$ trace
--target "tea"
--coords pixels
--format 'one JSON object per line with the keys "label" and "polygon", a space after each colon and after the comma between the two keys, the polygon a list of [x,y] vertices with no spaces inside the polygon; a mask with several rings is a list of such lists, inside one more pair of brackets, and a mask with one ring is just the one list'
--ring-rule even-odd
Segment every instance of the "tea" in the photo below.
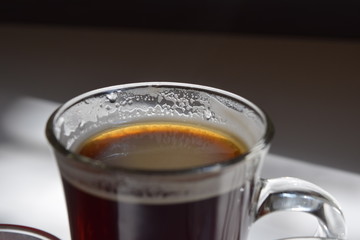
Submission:
{"label": "tea", "polygon": [[[70,223],[73,240],[97,240],[101,239],[114,240],[214,240],[242,239],[240,226],[247,226],[246,220],[249,198],[252,187],[241,188],[213,197],[191,201],[184,201],[180,199],[175,203],[143,203],[129,202],[106,198],[102,196],[89,193],[77,188],[70,183],[63,179],[68,205]],[[124,126],[120,128],[105,131],[90,138],[78,147],[78,152],[83,155],[106,162],[111,165],[140,169],[153,170],[173,170],[197,167],[214,163],[230,160],[245,152],[247,148],[241,141],[226,133],[197,126],[169,123],[153,123]]]}
{"label": "tea", "polygon": [[251,202],[250,197],[252,194],[253,186],[245,186],[227,193],[206,199],[188,202],[181,202],[170,204],[150,204],[126,202],[113,200],[90,194],[75,187],[70,183],[63,179],[63,183],[68,205],[69,219],[71,230],[72,240],[99,240],[103,239],[110,240],[246,240],[247,229],[250,225],[249,211]]}

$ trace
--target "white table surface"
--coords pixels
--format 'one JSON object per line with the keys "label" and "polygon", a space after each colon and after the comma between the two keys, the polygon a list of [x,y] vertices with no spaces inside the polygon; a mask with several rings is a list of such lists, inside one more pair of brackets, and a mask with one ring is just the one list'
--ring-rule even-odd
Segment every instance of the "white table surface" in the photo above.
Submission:
{"label": "white table surface", "polygon": [[[44,134],[45,122],[52,111],[56,108],[57,104],[36,99],[23,98],[15,101],[0,118],[0,125],[5,131],[5,141],[0,142],[0,188],[1,192],[0,203],[0,223],[21,224],[41,229],[53,234],[64,240],[70,239],[67,222],[66,209],[57,167],[46,141]],[[268,154],[262,176],[268,178],[286,176],[298,177],[312,182],[322,187],[333,195],[339,202],[343,209],[348,228],[348,240],[360,240],[360,232],[358,216],[360,212],[360,175],[326,167],[303,162],[299,160],[291,159],[276,155]],[[265,217],[253,225],[250,235],[249,240],[269,240],[293,235],[312,234],[315,229],[316,221],[310,216],[300,213],[277,213]]]}

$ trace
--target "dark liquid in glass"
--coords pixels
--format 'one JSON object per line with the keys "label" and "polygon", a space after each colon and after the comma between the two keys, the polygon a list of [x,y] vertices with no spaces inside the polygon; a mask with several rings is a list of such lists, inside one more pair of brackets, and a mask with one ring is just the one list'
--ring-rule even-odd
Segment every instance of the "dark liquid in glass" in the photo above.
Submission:
{"label": "dark liquid in glass", "polygon": [[[68,206],[71,231],[73,240],[193,240],[243,240],[247,236],[240,236],[241,232],[247,233],[239,227],[247,228],[248,224],[242,221],[248,221],[249,198],[252,186],[245,186],[217,196],[194,201],[179,201],[175,203],[164,203],[154,204],[125,202],[105,198],[85,192],[63,179]],[[163,123],[165,124],[151,124],[137,125],[106,131],[90,138],[78,148],[78,152],[89,157],[105,161],[109,164],[150,170],[172,170],[199,166],[231,159],[243,153],[246,149],[245,145],[230,136],[207,129],[191,126]]]}

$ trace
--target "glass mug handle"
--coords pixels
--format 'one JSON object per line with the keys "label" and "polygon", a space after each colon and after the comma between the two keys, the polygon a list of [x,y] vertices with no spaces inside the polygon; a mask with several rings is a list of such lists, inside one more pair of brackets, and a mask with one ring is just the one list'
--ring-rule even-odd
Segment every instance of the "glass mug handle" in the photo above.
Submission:
{"label": "glass mug handle", "polygon": [[260,218],[270,213],[278,211],[288,211],[305,212],[313,215],[318,219],[319,225],[316,236],[321,238],[342,240],[346,238],[346,228],[343,213],[333,197],[321,188],[313,184],[303,180],[294,178],[284,177],[283,178],[267,179],[261,179],[262,185],[256,210],[255,221]]}

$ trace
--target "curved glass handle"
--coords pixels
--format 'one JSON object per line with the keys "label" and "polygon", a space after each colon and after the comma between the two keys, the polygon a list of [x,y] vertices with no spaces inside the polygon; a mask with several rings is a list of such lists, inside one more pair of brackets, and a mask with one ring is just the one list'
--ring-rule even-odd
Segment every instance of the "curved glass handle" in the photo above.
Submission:
{"label": "curved glass handle", "polygon": [[346,238],[346,228],[343,214],[335,199],[329,194],[318,186],[300,179],[284,177],[286,178],[279,178],[266,180],[262,180],[262,187],[260,191],[259,199],[256,211],[256,220],[270,213],[277,211],[290,211],[305,212],[313,215],[318,218],[319,226],[316,236],[326,238],[342,240]]}
{"label": "curved glass handle", "polygon": [[293,238],[279,239],[282,240],[340,240],[338,239],[330,238],[310,237],[305,237],[301,238]]}

